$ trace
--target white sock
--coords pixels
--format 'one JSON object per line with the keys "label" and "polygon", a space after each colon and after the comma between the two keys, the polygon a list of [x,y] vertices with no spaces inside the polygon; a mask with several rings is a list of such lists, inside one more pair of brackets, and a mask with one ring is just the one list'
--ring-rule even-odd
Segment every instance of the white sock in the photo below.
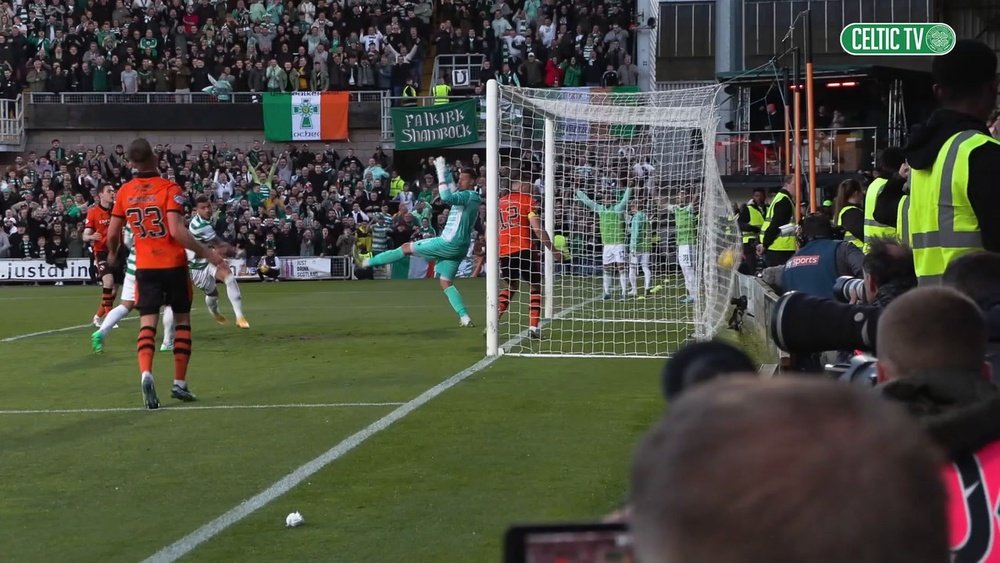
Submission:
{"label": "white sock", "polygon": [[207,306],[210,312],[214,315],[219,314],[218,297],[217,295],[213,296],[205,295],[205,301]]}
{"label": "white sock", "polygon": [[103,336],[107,336],[111,329],[122,319],[129,314],[130,310],[123,305],[119,304],[108,313],[103,320],[99,330]]}
{"label": "white sock", "polygon": [[628,279],[625,270],[619,270],[619,279],[622,295],[626,294],[628,291]]}
{"label": "white sock", "polygon": [[234,310],[235,316],[239,319],[244,317],[242,306],[241,292],[236,280],[235,276],[230,276],[225,283],[227,296]]}
{"label": "white sock", "polygon": [[141,376],[141,380],[142,382],[151,381],[153,380],[153,375],[152,373],[147,371],[148,372],[142,372]]}
{"label": "white sock", "polygon": [[638,268],[635,266],[630,266],[629,271],[629,280],[630,286],[633,292],[637,291],[638,286],[637,281]]}
{"label": "white sock", "polygon": [[164,332],[163,341],[163,345],[170,346],[174,343],[175,327],[174,315],[170,307],[164,307],[162,317],[162,321]]}
{"label": "white sock", "polygon": [[182,380],[174,379],[173,384],[182,388],[186,389],[186,381]]}
{"label": "white sock", "polygon": [[609,294],[611,290],[612,282],[612,277],[611,272],[605,271],[603,275],[603,294]]}
{"label": "white sock", "polygon": [[651,288],[652,282],[652,273],[651,269],[647,263],[642,266],[643,270],[644,280],[644,286],[647,291]]}

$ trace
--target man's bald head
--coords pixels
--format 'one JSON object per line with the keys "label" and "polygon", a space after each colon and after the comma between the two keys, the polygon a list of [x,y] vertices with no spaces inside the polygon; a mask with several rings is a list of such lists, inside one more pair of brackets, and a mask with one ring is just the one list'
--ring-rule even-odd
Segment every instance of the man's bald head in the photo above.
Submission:
{"label": "man's bald head", "polygon": [[982,371],[987,346],[988,332],[984,318],[978,306],[968,297],[954,289],[946,287],[922,287],[910,291],[895,299],[880,316],[877,336],[880,370],[885,370],[882,379],[892,379],[909,376],[922,371],[942,370],[955,371]]}

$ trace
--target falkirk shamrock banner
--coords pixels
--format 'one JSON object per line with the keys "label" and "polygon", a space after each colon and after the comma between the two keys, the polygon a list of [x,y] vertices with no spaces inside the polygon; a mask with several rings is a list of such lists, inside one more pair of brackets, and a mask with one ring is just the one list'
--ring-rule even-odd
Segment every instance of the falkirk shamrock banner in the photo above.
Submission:
{"label": "falkirk shamrock banner", "polygon": [[479,138],[478,129],[479,121],[477,100],[471,99],[459,102],[422,107],[406,107],[392,108],[391,113],[394,132],[395,150],[407,150],[443,147],[467,144],[477,142]]}
{"label": "falkirk shamrock banner", "polygon": [[348,140],[348,112],[349,96],[348,92],[295,92],[293,93],[266,93],[263,98],[264,126],[265,138],[270,141],[309,141]]}

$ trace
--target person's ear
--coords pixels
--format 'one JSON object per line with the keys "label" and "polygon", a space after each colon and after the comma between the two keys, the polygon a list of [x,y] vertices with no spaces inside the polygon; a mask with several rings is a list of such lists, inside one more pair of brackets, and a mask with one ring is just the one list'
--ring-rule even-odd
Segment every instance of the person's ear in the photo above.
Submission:
{"label": "person's ear", "polygon": [[879,361],[875,363],[876,375],[876,380],[878,384],[881,384],[890,381],[892,378],[886,365],[884,361]]}

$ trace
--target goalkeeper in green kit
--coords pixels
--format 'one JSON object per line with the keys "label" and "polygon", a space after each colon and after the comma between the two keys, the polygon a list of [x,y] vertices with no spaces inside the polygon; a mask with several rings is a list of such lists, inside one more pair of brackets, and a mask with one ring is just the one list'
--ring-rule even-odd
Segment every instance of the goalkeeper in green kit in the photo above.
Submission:
{"label": "goalkeeper in green kit", "polygon": [[440,199],[451,207],[446,224],[439,237],[404,243],[401,247],[381,253],[364,261],[363,267],[381,266],[395,262],[409,255],[416,255],[435,262],[435,272],[439,277],[441,286],[452,307],[460,318],[460,326],[467,327],[474,326],[458,289],[452,285],[460,264],[467,256],[478,215],[481,199],[478,193],[472,189],[474,185],[474,170],[467,168],[462,168],[456,189],[443,157],[439,157],[434,161],[439,182]]}
{"label": "goalkeeper in green kit", "polygon": [[592,201],[582,189],[576,193],[576,198],[586,207],[598,214],[599,222],[599,227],[603,249],[603,297],[606,301],[611,298],[611,290],[614,272],[618,271],[622,300],[626,299],[628,288],[628,282],[626,272],[627,238],[625,228],[625,213],[631,193],[631,187],[624,192],[620,201],[616,204],[611,196],[605,196],[603,205]]}

